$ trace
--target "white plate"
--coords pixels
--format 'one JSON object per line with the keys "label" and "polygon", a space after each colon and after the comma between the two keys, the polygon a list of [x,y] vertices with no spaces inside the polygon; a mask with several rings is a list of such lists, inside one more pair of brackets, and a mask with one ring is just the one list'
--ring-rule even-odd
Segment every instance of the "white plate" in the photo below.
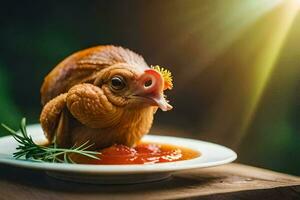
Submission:
{"label": "white plate", "polygon": [[[155,164],[138,165],[94,165],[74,164],[52,163],[42,163],[23,160],[17,160],[13,158],[12,154],[16,151],[17,143],[12,136],[8,136],[0,138],[0,163],[2,163],[26,168],[46,171],[48,175],[61,179],[72,181],[108,184],[122,184],[155,181],[169,177],[171,173],[183,170],[208,167],[229,163],[236,159],[237,156],[235,152],[226,147],[211,143],[197,140],[173,137],[164,136],[146,135],[142,141],[175,145],[189,148],[201,152],[201,156],[194,159],[189,160]],[[32,136],[33,140],[37,142],[42,142],[45,138],[40,125],[36,124],[27,126],[28,134]]]}

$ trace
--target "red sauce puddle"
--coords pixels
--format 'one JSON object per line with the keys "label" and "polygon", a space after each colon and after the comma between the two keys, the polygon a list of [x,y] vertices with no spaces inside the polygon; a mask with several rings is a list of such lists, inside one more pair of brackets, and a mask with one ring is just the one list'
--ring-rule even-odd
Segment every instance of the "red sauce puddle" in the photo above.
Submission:
{"label": "red sauce puddle", "polygon": [[113,165],[132,164],[151,164],[177,161],[186,160],[192,159],[200,156],[201,154],[200,152],[185,148],[172,145],[161,144],[151,143],[140,143],[135,147],[131,148],[123,145],[114,145],[108,148],[101,150],[99,156],[99,160],[89,158],[80,156],[72,156],[72,158],[76,163],[85,164]]}

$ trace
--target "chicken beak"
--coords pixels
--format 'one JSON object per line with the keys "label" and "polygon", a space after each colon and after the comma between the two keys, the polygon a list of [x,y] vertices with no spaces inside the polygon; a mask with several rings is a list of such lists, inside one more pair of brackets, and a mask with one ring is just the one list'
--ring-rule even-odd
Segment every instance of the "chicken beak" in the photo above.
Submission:
{"label": "chicken beak", "polygon": [[151,97],[148,98],[150,98],[154,101],[157,106],[163,111],[167,111],[172,109],[173,108],[164,97],[163,95],[160,95],[156,97],[155,96]]}
{"label": "chicken beak", "polygon": [[173,108],[168,102],[165,98],[163,92],[164,86],[164,82],[163,78],[161,74],[155,70],[151,69],[148,69],[144,71],[144,72],[140,77],[137,82],[137,89],[135,95],[138,96],[145,98],[148,101],[154,106],[158,106],[161,110],[166,111],[170,110]]}

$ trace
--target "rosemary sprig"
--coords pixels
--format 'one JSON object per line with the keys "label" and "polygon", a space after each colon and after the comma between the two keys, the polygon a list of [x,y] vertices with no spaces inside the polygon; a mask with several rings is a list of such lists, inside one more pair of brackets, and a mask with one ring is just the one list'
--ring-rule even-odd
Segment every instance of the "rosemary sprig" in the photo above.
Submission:
{"label": "rosemary sprig", "polygon": [[74,146],[69,149],[62,148],[58,148],[55,142],[48,146],[42,146],[35,144],[31,136],[27,135],[26,124],[26,118],[22,118],[20,125],[20,130],[21,134],[19,134],[14,130],[10,128],[4,124],[1,124],[13,137],[19,144],[15,153],[13,153],[14,158],[19,159],[24,158],[27,160],[31,160],[43,162],[47,162],[70,163],[75,163],[70,156],[72,154],[77,154],[88,157],[94,159],[100,159],[96,155],[100,154],[99,152],[91,151],[86,150],[93,145],[88,145],[88,141],[79,146]]}

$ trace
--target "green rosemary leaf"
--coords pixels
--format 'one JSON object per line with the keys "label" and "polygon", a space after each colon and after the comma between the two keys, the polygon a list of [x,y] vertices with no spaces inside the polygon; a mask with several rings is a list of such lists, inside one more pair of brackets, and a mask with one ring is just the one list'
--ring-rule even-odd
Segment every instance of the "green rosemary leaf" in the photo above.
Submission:
{"label": "green rosemary leaf", "polygon": [[15,134],[17,134],[17,132],[16,132],[12,129],[5,125],[6,124],[1,123],[1,126],[7,130],[9,132]]}
{"label": "green rosemary leaf", "polygon": [[17,151],[13,153],[14,158],[19,159],[25,158],[27,160],[31,160],[39,162],[48,162],[71,163],[75,163],[70,156],[72,154],[76,154],[87,157],[95,159],[100,159],[96,156],[101,153],[87,150],[94,144],[89,144],[89,141],[86,142],[78,146],[75,145],[69,149],[58,148],[54,138],[53,143],[48,146],[42,146],[35,144],[31,136],[27,134],[26,125],[26,118],[22,118],[20,125],[20,130],[21,134],[5,125],[6,124],[1,124],[13,137],[19,144]]}

